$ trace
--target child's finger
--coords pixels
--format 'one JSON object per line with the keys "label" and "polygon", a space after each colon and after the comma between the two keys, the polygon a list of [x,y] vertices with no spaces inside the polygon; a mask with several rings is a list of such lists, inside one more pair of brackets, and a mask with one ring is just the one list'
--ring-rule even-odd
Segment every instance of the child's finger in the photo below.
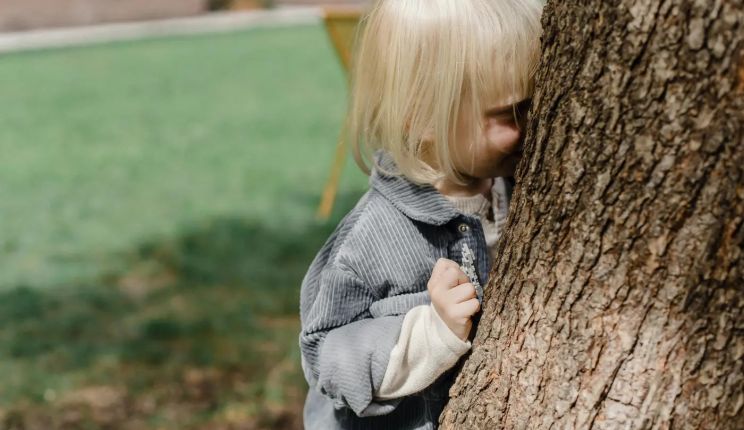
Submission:
{"label": "child's finger", "polygon": [[[453,287],[463,283],[470,282],[470,280],[464,272],[458,263],[452,260],[440,259],[444,260],[441,269],[443,273],[448,273],[457,275],[454,279],[455,283],[449,286]],[[448,276],[448,280],[453,280],[452,276]]]}
{"label": "child's finger", "polygon": [[429,287],[436,290],[443,289],[449,289],[469,280],[459,267],[459,265],[455,262],[450,260],[440,259],[433,271],[431,278]]}
{"label": "child's finger", "polygon": [[457,267],[447,271],[444,276],[443,279],[444,288],[448,290],[453,289],[462,284],[467,283],[470,281],[468,277],[462,271],[459,267]]}
{"label": "child's finger", "polygon": [[452,312],[452,316],[456,318],[470,318],[480,310],[480,303],[477,298],[473,298],[457,304],[453,306]]}
{"label": "child's finger", "polygon": [[448,267],[443,270],[437,279],[436,286],[437,289],[448,290],[460,284],[461,274],[459,268],[452,267]]}
{"label": "child's finger", "polygon": [[439,258],[436,262],[432,270],[432,277],[441,276],[445,272],[455,268],[459,268],[459,265],[455,261],[444,258]]}
{"label": "child's finger", "polygon": [[476,290],[472,283],[466,282],[467,283],[462,283],[453,288],[448,291],[448,295],[452,303],[458,304],[477,297]]}
{"label": "child's finger", "polygon": [[470,283],[470,279],[462,270],[458,265],[457,269],[458,273],[457,283],[454,285],[460,285],[466,283]]}

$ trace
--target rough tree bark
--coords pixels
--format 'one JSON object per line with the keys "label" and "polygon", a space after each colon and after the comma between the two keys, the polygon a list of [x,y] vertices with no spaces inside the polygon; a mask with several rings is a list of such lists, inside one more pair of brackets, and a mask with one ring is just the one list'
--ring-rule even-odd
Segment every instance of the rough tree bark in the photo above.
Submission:
{"label": "rough tree bark", "polygon": [[507,227],[494,263],[474,346],[450,392],[452,398],[439,420],[443,429],[547,429],[744,428],[744,252],[744,0],[582,0],[575,2],[549,1],[544,13],[543,55],[528,133],[525,158],[518,169],[516,188]]}

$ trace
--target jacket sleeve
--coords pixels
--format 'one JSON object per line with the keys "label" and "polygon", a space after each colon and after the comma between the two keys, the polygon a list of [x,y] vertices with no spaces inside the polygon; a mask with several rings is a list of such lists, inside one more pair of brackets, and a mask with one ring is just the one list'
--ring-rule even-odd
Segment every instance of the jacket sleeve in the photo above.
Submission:
{"label": "jacket sleeve", "polygon": [[406,314],[398,340],[391,353],[388,365],[380,389],[375,392],[375,398],[382,400],[406,396],[421,391],[430,385],[443,373],[456,364],[460,357],[470,349],[471,342],[462,340],[454,333],[450,329],[441,318],[432,304],[415,306]]}
{"label": "jacket sleeve", "polygon": [[404,315],[372,317],[368,308],[377,299],[370,289],[348,268],[328,265],[315,276],[310,276],[303,281],[301,300],[301,315],[302,327],[300,338],[303,371],[311,389],[317,390],[333,400],[336,409],[349,408],[359,417],[389,414],[396,408],[402,399],[376,400],[372,396],[380,388],[388,363],[391,351],[397,342]]}

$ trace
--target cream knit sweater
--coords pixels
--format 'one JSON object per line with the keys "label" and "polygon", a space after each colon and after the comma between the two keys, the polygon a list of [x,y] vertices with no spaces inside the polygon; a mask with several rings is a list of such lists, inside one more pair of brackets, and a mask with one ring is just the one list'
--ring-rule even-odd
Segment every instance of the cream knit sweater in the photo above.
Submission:
{"label": "cream knit sweater", "polygon": [[[405,316],[398,341],[391,352],[389,362],[379,391],[375,393],[375,397],[381,400],[403,397],[418,392],[430,385],[444,372],[453,366],[471,346],[470,341],[463,341],[453,333],[437,313],[433,305],[423,305],[412,308]],[[481,194],[468,197],[460,197],[446,196],[461,213],[478,216],[482,226],[491,258],[507,216],[508,200],[504,178],[494,178],[490,199]]]}

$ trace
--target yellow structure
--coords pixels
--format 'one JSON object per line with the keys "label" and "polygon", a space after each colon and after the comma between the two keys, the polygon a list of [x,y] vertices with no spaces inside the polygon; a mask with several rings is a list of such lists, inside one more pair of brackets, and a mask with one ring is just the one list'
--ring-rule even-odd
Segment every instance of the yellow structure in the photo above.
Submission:
{"label": "yellow structure", "polygon": [[[324,9],[324,20],[327,32],[344,68],[348,73],[352,60],[352,47],[357,26],[363,10],[359,8],[329,8]],[[320,219],[324,220],[330,217],[337,192],[340,178],[346,158],[347,150],[346,145],[343,139],[338,139],[337,146],[330,176],[324,188],[316,216]]]}

